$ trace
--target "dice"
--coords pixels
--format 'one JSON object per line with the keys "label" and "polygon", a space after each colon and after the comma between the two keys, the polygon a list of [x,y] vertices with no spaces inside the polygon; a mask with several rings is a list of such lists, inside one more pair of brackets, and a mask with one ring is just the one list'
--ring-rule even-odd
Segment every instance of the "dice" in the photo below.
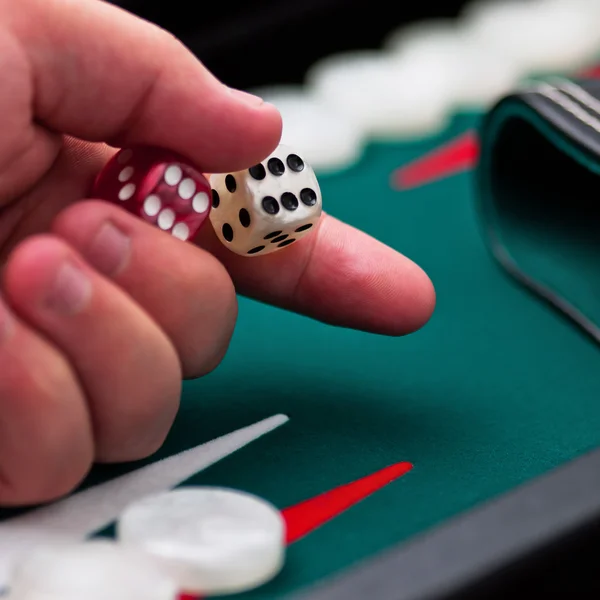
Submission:
{"label": "dice", "polygon": [[93,197],[117,203],[132,213],[183,241],[193,238],[208,219],[211,207],[211,188],[207,179],[180,156],[163,149],[145,146],[138,146],[120,150],[107,164],[96,179],[92,193]]}
{"label": "dice", "polygon": [[247,256],[263,256],[287,247],[311,232],[315,227],[322,212],[322,201],[320,189],[314,172],[298,153],[285,145],[281,145],[262,162],[244,171],[211,175],[210,180],[212,188],[212,205],[210,220],[217,236],[224,245],[236,254]]}

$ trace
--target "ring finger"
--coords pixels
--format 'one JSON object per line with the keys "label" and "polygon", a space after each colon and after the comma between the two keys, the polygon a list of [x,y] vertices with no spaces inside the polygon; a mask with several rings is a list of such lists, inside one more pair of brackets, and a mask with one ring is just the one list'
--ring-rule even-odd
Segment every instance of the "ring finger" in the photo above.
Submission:
{"label": "ring finger", "polygon": [[154,452],[162,443],[175,417],[180,397],[181,375],[176,352],[167,337],[143,310],[119,288],[90,268],[80,256],[63,241],[51,236],[39,236],[27,240],[14,250],[6,265],[4,287],[7,300],[18,315],[43,334],[66,355],[78,375],[90,406],[96,444],[96,459],[100,461],[119,461],[140,459]]}
{"label": "ring finger", "polygon": [[0,299],[0,425],[0,506],[31,504],[52,500],[68,492],[80,482],[91,466],[93,459],[93,439],[90,420],[84,399],[84,394],[68,361],[60,351],[25,324]]}
{"label": "ring finger", "polygon": [[53,231],[75,248],[93,267],[113,281],[147,312],[168,336],[177,351],[185,378],[195,378],[206,374],[217,366],[227,350],[237,318],[237,300],[234,286],[225,268],[214,256],[192,244],[184,243],[121,209],[106,202],[84,201],[63,210],[53,225]]}

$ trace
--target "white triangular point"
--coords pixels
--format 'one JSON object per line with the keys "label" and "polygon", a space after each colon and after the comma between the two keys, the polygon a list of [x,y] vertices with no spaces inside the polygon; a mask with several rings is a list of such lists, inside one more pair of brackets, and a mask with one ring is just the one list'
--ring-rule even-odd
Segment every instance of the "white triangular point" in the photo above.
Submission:
{"label": "white triangular point", "polygon": [[285,415],[280,414],[235,431],[195,447],[76,493],[64,499],[13,518],[0,522],[0,592],[7,586],[11,568],[17,558],[35,546],[58,540],[81,540],[112,524],[129,504],[148,495],[162,492],[175,487],[189,478],[287,422],[289,418]]}

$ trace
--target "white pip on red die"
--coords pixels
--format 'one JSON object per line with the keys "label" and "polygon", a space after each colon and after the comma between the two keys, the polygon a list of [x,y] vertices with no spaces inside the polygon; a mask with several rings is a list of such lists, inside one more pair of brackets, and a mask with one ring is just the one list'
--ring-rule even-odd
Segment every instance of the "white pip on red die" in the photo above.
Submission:
{"label": "white pip on red die", "polygon": [[244,171],[211,175],[210,180],[212,188],[212,207],[210,219],[217,236],[224,245],[236,254],[248,256],[262,256],[289,246],[311,232],[317,223],[322,212],[321,192],[314,172],[298,153],[284,145],[279,145],[273,153],[260,163]]}
{"label": "white pip on red die", "polygon": [[94,197],[120,204],[128,211],[155,225],[161,229],[184,241],[193,238],[207,220],[210,212],[211,205],[210,201],[211,189],[208,180],[184,159],[175,153],[158,148],[143,146],[135,146],[121,150],[115,154],[96,178],[93,193]]}

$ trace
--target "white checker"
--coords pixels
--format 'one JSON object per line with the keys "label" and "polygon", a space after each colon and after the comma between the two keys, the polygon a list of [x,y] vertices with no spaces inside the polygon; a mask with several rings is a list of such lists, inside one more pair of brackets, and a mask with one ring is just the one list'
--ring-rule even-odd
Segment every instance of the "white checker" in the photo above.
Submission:
{"label": "white checker", "polygon": [[572,7],[573,10],[582,11],[586,15],[588,19],[595,20],[596,23],[600,17],[600,0],[561,0],[565,3]]}
{"label": "white checker", "polygon": [[456,44],[459,34],[458,30],[460,22],[455,19],[429,19],[431,20],[419,21],[403,26],[397,29],[387,36],[383,44],[384,51],[396,54],[401,52],[406,48],[416,48],[422,46],[444,48],[448,45]]}
{"label": "white checker", "polygon": [[536,73],[573,71],[588,63],[591,57],[598,52],[600,39],[597,23],[590,19],[586,11],[578,10],[574,4],[566,3],[562,0],[489,0],[471,4],[464,14],[466,29],[475,47],[488,48],[497,53],[503,54],[506,59],[512,61],[524,77]]}
{"label": "white checker", "polygon": [[178,188],[178,193],[181,198],[185,200],[191,199],[196,190],[196,185],[194,181],[190,178],[186,178],[181,181]]}
{"label": "white checker", "polygon": [[194,211],[200,214],[206,211],[209,207],[209,203],[210,201],[208,195],[204,192],[198,192],[194,197],[192,203],[192,207]]}
{"label": "white checker", "polygon": [[187,241],[189,237],[190,232],[188,227],[185,223],[181,222],[175,225],[172,230],[171,233],[174,237],[179,239],[183,241]]}
{"label": "white checker", "polygon": [[187,487],[146,498],[132,505],[122,514],[118,524],[118,539],[127,547],[142,549],[158,559],[178,583],[180,589],[190,593],[209,594],[237,593],[255,588],[273,578],[283,566],[285,554],[285,524],[280,512],[273,506],[258,497],[234,490],[206,487]]}
{"label": "white checker", "polygon": [[118,180],[121,182],[125,182],[130,179],[134,172],[134,168],[130,166],[123,168],[123,170],[119,173]]}
{"label": "white checker", "polygon": [[34,549],[15,567],[10,584],[9,599],[14,600],[176,600],[178,596],[177,584],[163,571],[152,557],[118,545],[107,540],[96,540],[83,543],[62,544]]}
{"label": "white checker", "polygon": [[432,60],[428,55],[416,60],[411,56],[407,61],[379,52],[363,51],[329,57],[311,68],[307,75],[307,82],[315,96],[333,111],[337,112],[372,137],[378,139],[422,136],[436,132],[446,125],[456,86],[455,69],[449,70],[438,60]]}
{"label": "white checker", "polygon": [[469,38],[464,34],[459,21],[451,20],[441,20],[417,25],[407,26],[396,31],[388,39],[385,46],[391,57],[407,64],[420,65],[420,68],[429,73],[442,72],[448,84],[447,111],[454,112],[456,108],[485,109],[493,102],[513,89],[519,83],[520,73],[512,61],[484,46],[475,46]]}
{"label": "white checker", "polygon": [[175,212],[169,208],[164,208],[158,216],[157,223],[160,228],[164,230],[167,230],[171,228],[175,220],[176,216]]}
{"label": "white checker", "polygon": [[[561,48],[558,52],[563,50],[567,54],[562,59],[571,63],[569,71],[573,74],[574,70],[597,64],[600,59],[600,29],[598,25],[600,21],[600,0],[545,0],[545,2],[551,4],[556,12],[552,22],[556,25],[563,20],[563,16],[568,10],[569,14],[568,18],[572,28],[579,27],[582,37],[578,39],[576,43],[565,44],[568,48]],[[576,37],[574,31],[569,38],[572,40]]]}
{"label": "white checker", "polygon": [[124,201],[128,200],[134,195],[136,188],[135,184],[129,183],[122,187],[118,195],[119,200]]}
{"label": "white checker", "polygon": [[160,199],[157,195],[152,194],[145,199],[143,207],[144,211],[147,215],[152,217],[157,215],[162,207],[162,203]]}
{"label": "white checker", "polygon": [[179,166],[175,165],[171,165],[166,168],[164,175],[164,179],[167,184],[171,186],[177,185],[180,181],[183,175],[182,170]]}
{"label": "white checker", "polygon": [[362,130],[350,121],[310,96],[301,86],[280,86],[255,90],[254,92],[266,101],[276,106],[282,115],[283,127],[281,143],[300,150],[315,171],[337,171],[354,165],[361,157],[365,139]]}

